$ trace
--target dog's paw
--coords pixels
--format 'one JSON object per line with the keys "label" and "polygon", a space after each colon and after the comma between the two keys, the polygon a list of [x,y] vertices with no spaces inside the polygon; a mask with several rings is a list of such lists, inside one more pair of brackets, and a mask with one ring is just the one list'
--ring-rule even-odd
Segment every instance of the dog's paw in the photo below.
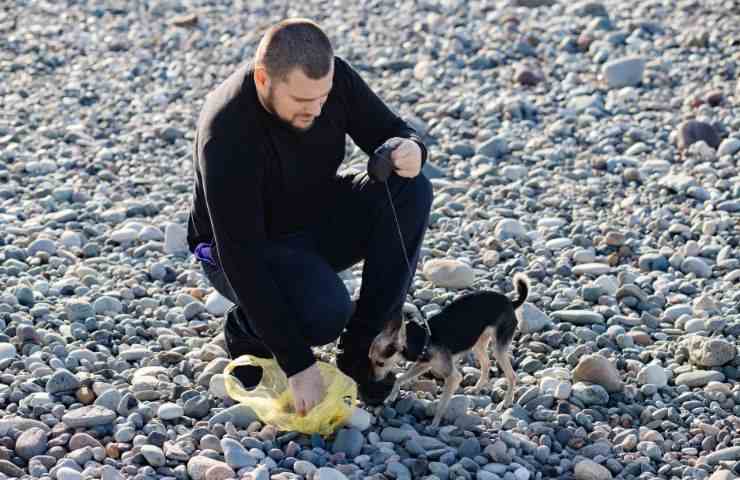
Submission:
{"label": "dog's paw", "polygon": [[464,389],[464,393],[470,395],[490,395],[491,391],[488,387],[488,385],[476,385],[467,387]]}

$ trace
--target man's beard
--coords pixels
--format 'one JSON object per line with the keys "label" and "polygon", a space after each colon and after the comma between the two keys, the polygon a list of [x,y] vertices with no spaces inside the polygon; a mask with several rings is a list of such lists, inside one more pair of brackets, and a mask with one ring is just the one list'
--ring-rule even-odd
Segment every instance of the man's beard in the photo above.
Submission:
{"label": "man's beard", "polygon": [[272,87],[270,87],[267,96],[264,100],[265,107],[272,115],[287,127],[291,129],[295,132],[301,134],[305,133],[310,130],[313,125],[315,120],[305,127],[297,127],[291,122],[281,117],[277,112],[274,106],[274,92]]}

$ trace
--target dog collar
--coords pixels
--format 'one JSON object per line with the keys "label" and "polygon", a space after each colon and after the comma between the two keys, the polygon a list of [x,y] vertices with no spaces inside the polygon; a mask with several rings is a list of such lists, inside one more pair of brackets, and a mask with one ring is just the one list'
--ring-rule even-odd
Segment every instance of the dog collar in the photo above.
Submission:
{"label": "dog collar", "polygon": [[417,328],[422,331],[414,334],[418,337],[423,333],[423,341],[420,349],[409,349],[407,345],[404,348],[404,356],[411,361],[428,361],[432,358],[429,349],[431,342],[431,332],[423,323],[411,320],[407,320],[406,323],[414,325],[414,330]]}
{"label": "dog collar", "polygon": [[421,352],[419,356],[419,359],[423,361],[428,361],[431,357],[428,350],[429,348],[430,340],[431,336],[428,330],[425,329],[425,338],[424,345]]}

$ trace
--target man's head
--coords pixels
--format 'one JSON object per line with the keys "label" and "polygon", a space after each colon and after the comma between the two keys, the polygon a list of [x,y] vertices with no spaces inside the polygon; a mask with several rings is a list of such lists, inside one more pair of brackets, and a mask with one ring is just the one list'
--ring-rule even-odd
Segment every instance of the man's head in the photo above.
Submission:
{"label": "man's head", "polygon": [[333,48],[327,35],[312,21],[300,18],[285,19],[271,27],[262,38],[255,55],[254,63],[256,88],[262,105],[280,120],[300,132],[307,131],[319,115],[332,87],[334,59]]}

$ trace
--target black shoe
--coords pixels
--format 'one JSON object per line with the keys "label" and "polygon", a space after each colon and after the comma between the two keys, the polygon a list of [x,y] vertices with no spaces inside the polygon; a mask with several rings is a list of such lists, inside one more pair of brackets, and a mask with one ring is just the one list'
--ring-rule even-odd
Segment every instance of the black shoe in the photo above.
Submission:
{"label": "black shoe", "polygon": [[347,330],[341,337],[338,346],[341,351],[337,356],[336,361],[337,367],[357,383],[359,399],[367,405],[372,406],[382,404],[392,390],[395,380],[394,374],[390,373],[382,380],[378,381],[373,379],[370,361],[368,354],[374,335]]}
{"label": "black shoe", "polygon": [[[244,355],[251,355],[263,358],[271,358],[272,354],[251,332],[241,312],[236,305],[228,310],[226,314],[226,320],[224,328],[224,336],[227,352],[232,360]],[[257,386],[261,380],[262,376],[262,368],[254,366],[240,366],[233,369],[232,374],[242,385],[246,389],[251,389]]]}

